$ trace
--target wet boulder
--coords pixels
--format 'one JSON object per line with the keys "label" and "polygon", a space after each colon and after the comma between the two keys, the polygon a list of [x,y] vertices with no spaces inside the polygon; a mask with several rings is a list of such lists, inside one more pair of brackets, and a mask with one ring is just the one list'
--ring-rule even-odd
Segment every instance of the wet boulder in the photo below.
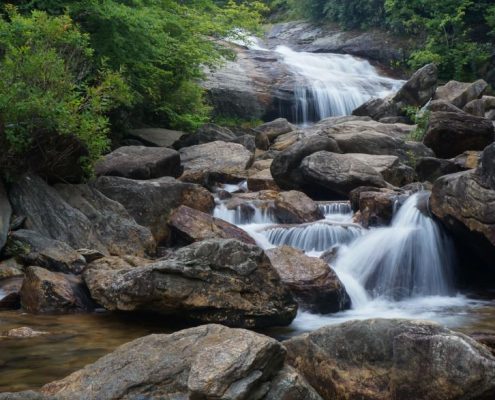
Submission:
{"label": "wet boulder", "polygon": [[325,327],[310,333],[293,338],[283,342],[288,352],[287,360],[298,372],[302,374],[325,400],[341,399],[367,399],[371,400],[398,399],[456,400],[467,399],[489,399],[495,395],[495,358],[486,347],[467,336],[442,327],[432,322],[388,319],[374,319],[362,321],[351,321],[337,325]]}
{"label": "wet boulder", "polygon": [[36,337],[48,334],[48,332],[42,331],[38,331],[31,329],[33,328],[25,327],[20,327],[18,328],[14,328],[7,331],[3,333],[0,337],[19,338],[29,338]]}
{"label": "wet boulder", "polygon": [[171,212],[182,204],[206,212],[213,211],[214,201],[212,195],[205,189],[198,185],[182,182],[171,177],[148,180],[134,180],[118,177],[99,177],[95,183],[95,187],[107,197],[123,205],[127,211],[135,220],[138,224],[150,229],[157,243],[165,242],[169,239],[170,234],[167,222]]}
{"label": "wet boulder", "polygon": [[329,313],[341,311],[350,307],[350,299],[342,283],[334,272],[325,261],[317,258],[307,256],[303,251],[287,246],[267,250],[266,253],[272,264],[279,274],[282,280],[291,291],[301,307],[317,313]]}
{"label": "wet boulder", "polygon": [[284,364],[285,350],[279,342],[266,336],[242,329],[232,329],[219,325],[210,324],[184,330],[169,335],[159,334],[146,336],[120,346],[117,350],[61,380],[47,384],[40,392],[68,399],[86,398],[105,399],[131,398],[198,399],[318,400],[322,399],[294,369]]}
{"label": "wet boulder", "polygon": [[495,191],[495,143],[485,148],[481,156],[481,167],[478,169],[484,184]]}
{"label": "wet boulder", "polygon": [[214,239],[195,243],[180,249],[163,259],[148,265],[135,267],[118,269],[104,267],[102,259],[98,260],[88,266],[83,275],[93,298],[106,309],[133,312],[153,312],[177,317],[184,320],[205,323],[215,322],[231,326],[255,328],[290,324],[296,315],[297,305],[288,290],[281,282],[279,276],[262,250],[258,247],[230,239]]}
{"label": "wet boulder", "polygon": [[133,179],[139,179],[144,180],[158,178],[165,176],[179,177],[182,172],[180,154],[175,150],[163,147],[125,146],[115,150],[103,157],[95,166],[95,172],[97,176],[118,176]]}
{"label": "wet boulder", "polygon": [[23,270],[23,265],[14,259],[16,258],[11,258],[4,260],[0,261],[0,280],[13,277],[21,277],[24,275]]}
{"label": "wet boulder", "polygon": [[221,141],[214,142],[183,148],[180,151],[182,164],[184,168],[184,172],[180,178],[183,182],[189,182],[198,183],[206,185],[218,182],[237,182],[242,180],[246,175],[246,170],[251,166],[254,161],[254,155],[242,145],[237,143],[229,143]]}
{"label": "wet boulder", "polygon": [[466,151],[457,156],[451,160],[458,166],[460,170],[464,170],[475,169],[479,167],[481,161],[482,151]]}
{"label": "wet boulder", "polygon": [[487,82],[481,79],[471,83],[460,82],[452,80],[437,89],[434,98],[436,100],[444,100],[461,109],[465,107],[470,101],[481,98],[488,86]]}
{"label": "wet boulder", "polygon": [[22,309],[32,313],[60,313],[89,311],[93,309],[94,305],[81,278],[73,275],[52,272],[40,267],[31,266],[26,269],[26,275],[20,292]]}
{"label": "wet boulder", "polygon": [[441,159],[433,157],[422,157],[416,162],[415,170],[420,181],[426,181],[433,182],[441,176],[461,171],[462,169],[452,160]]}
{"label": "wet boulder", "polygon": [[280,191],[280,189],[273,178],[269,168],[254,173],[249,175],[247,181],[247,185],[249,190],[255,192],[266,190]]}
{"label": "wet boulder", "polygon": [[270,142],[272,142],[281,135],[294,131],[295,127],[284,118],[279,118],[261,125],[255,128],[256,131],[262,133],[266,135]]}
{"label": "wet boulder", "polygon": [[313,193],[328,197],[328,199],[335,199],[348,198],[349,193],[354,189],[360,186],[387,187],[387,185],[381,174],[372,167],[365,163],[347,154],[338,154],[325,151],[320,151],[305,158],[298,169],[303,181],[306,193]]}
{"label": "wet boulder", "polygon": [[0,280],[0,310],[11,309],[18,309],[20,306],[20,294],[21,288],[23,284],[23,276],[15,276]]}
{"label": "wet boulder", "polygon": [[1,251],[6,242],[9,229],[10,221],[12,210],[7,194],[2,181],[0,179],[0,251]]}
{"label": "wet boulder", "polygon": [[243,230],[221,219],[215,218],[210,215],[186,206],[181,206],[173,211],[169,219],[168,223],[172,231],[173,238],[172,240],[176,243],[188,244],[208,239],[236,239],[249,244],[256,245],[255,241]]}
{"label": "wet boulder", "polygon": [[10,235],[7,247],[7,252],[11,255],[16,257],[25,265],[36,265],[47,269],[54,272],[59,272],[76,274],[80,274],[86,265],[86,261],[80,254],[67,244],[53,239],[47,238],[33,231],[27,230],[17,230]]}
{"label": "wet boulder", "polygon": [[384,189],[369,191],[359,188],[355,191],[351,192],[350,196],[358,205],[356,211],[359,211],[359,222],[364,228],[383,226],[388,226],[392,221],[396,208],[402,203],[404,199],[408,197],[405,193],[398,191],[388,189]]}
{"label": "wet boulder", "polygon": [[318,151],[327,151],[339,153],[341,152],[335,140],[330,138],[324,137],[317,135],[302,140],[289,147],[276,156],[273,161],[270,168],[273,178],[279,187],[287,190],[300,188],[302,178],[297,169],[304,158]]}
{"label": "wet boulder", "polygon": [[462,114],[446,112],[436,112],[431,115],[423,143],[434,151],[438,158],[449,158],[454,157],[468,150],[482,150],[487,146],[493,142],[495,131],[493,123],[487,119],[474,116],[467,114]]}

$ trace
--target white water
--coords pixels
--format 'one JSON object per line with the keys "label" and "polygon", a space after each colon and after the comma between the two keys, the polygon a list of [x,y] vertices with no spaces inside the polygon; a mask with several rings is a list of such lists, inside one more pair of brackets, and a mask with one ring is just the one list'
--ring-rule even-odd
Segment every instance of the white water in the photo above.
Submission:
{"label": "white water", "polygon": [[320,204],[319,207],[323,213],[327,221],[339,223],[352,223],[353,214],[351,206],[349,202],[333,202],[325,204]]}
{"label": "white water", "polygon": [[301,78],[294,88],[295,96],[295,102],[293,112],[293,119],[296,123],[305,124],[333,116],[341,116],[350,115],[354,109],[374,97],[384,97],[398,90],[405,82],[380,76],[377,71],[368,61],[348,55],[297,52],[285,46],[278,46],[275,50],[282,58],[292,72]]}

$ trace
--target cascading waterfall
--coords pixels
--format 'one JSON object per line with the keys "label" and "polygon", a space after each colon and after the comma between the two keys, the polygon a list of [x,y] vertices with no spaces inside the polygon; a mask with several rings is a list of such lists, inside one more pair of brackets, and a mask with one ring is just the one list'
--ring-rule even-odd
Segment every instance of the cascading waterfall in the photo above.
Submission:
{"label": "cascading waterfall", "polygon": [[259,224],[271,224],[276,223],[272,208],[268,207],[262,208],[258,207],[254,204],[247,204],[243,206],[239,206],[233,209],[228,209],[225,204],[221,203],[215,208],[213,216],[217,218],[222,219],[232,224],[236,225]]}
{"label": "cascading waterfall", "polygon": [[276,227],[265,230],[265,235],[270,243],[276,246],[288,245],[306,251],[324,251],[335,245],[346,244],[351,242],[361,235],[362,229],[355,225],[341,225],[324,222],[319,222],[311,224],[291,227]]}
{"label": "cascading waterfall", "polygon": [[275,50],[282,58],[295,75],[301,77],[299,82],[294,89],[295,101],[292,118],[296,123],[305,124],[333,116],[341,116],[350,115],[353,110],[373,97],[384,97],[399,89],[405,82],[380,76],[376,70],[368,61],[348,55],[332,54],[317,54],[305,52],[297,52],[285,46],[278,46]]}
{"label": "cascading waterfall", "polygon": [[330,202],[332,203],[320,204],[319,208],[322,212],[326,220],[336,222],[344,223],[348,223],[352,222],[353,213],[351,207],[350,202]]}
{"label": "cascading waterfall", "polygon": [[360,237],[346,248],[341,249],[334,268],[348,290],[354,308],[364,307],[371,299],[380,298],[395,301],[411,297],[430,296],[444,296],[453,294],[452,273],[454,262],[454,250],[451,242],[432,219],[426,216],[416,207],[421,194],[415,194],[406,201],[396,214],[390,227],[375,229]]}

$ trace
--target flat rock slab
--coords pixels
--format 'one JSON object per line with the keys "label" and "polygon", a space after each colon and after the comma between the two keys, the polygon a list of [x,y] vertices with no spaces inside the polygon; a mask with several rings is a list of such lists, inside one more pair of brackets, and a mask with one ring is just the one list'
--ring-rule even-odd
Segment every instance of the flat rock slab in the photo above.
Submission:
{"label": "flat rock slab", "polygon": [[131,135],[141,141],[145,144],[150,146],[165,147],[173,147],[174,144],[184,136],[187,135],[185,132],[166,129],[160,128],[143,128],[141,129],[134,129],[130,131]]}
{"label": "flat rock slab", "polygon": [[133,179],[139,179],[144,180],[158,178],[165,176],[179,177],[182,172],[180,157],[179,153],[175,150],[162,147],[126,146],[117,149],[103,157],[95,166],[95,172],[97,176],[118,176]]}

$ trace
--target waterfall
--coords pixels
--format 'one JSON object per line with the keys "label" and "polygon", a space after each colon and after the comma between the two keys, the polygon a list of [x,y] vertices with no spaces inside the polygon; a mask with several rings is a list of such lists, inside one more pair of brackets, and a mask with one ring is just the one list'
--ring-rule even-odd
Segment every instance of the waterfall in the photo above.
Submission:
{"label": "waterfall", "polygon": [[277,223],[273,212],[273,208],[267,207],[261,208],[252,203],[247,203],[242,206],[238,206],[232,209],[228,209],[225,204],[221,203],[220,202],[214,210],[213,216],[217,218],[222,219],[232,224],[236,225],[259,224],[272,224]]}
{"label": "waterfall", "polygon": [[294,89],[295,99],[291,117],[296,123],[305,124],[333,116],[341,116],[350,115],[354,109],[373,97],[384,97],[399,89],[405,82],[380,76],[376,70],[368,61],[348,55],[296,52],[285,46],[278,46],[275,50],[295,75],[301,78]]}
{"label": "waterfall", "polygon": [[311,224],[291,227],[280,227],[270,228],[265,231],[265,235],[270,243],[276,246],[288,245],[306,251],[324,251],[335,245],[350,243],[361,234],[362,229],[354,225],[336,225],[326,222],[319,222]]}
{"label": "waterfall", "polygon": [[380,298],[396,301],[411,297],[452,295],[453,289],[451,276],[454,263],[454,254],[453,245],[434,220],[423,214],[416,206],[421,194],[415,194],[405,202],[394,217],[390,227],[374,229],[367,234],[360,237],[346,248],[340,250],[335,266],[335,270],[345,285],[350,295],[354,308],[363,307],[372,299]]}
{"label": "waterfall", "polygon": [[353,214],[350,202],[330,202],[332,203],[319,204],[319,208],[324,215],[326,220],[334,222],[343,223],[351,223],[352,221]]}

